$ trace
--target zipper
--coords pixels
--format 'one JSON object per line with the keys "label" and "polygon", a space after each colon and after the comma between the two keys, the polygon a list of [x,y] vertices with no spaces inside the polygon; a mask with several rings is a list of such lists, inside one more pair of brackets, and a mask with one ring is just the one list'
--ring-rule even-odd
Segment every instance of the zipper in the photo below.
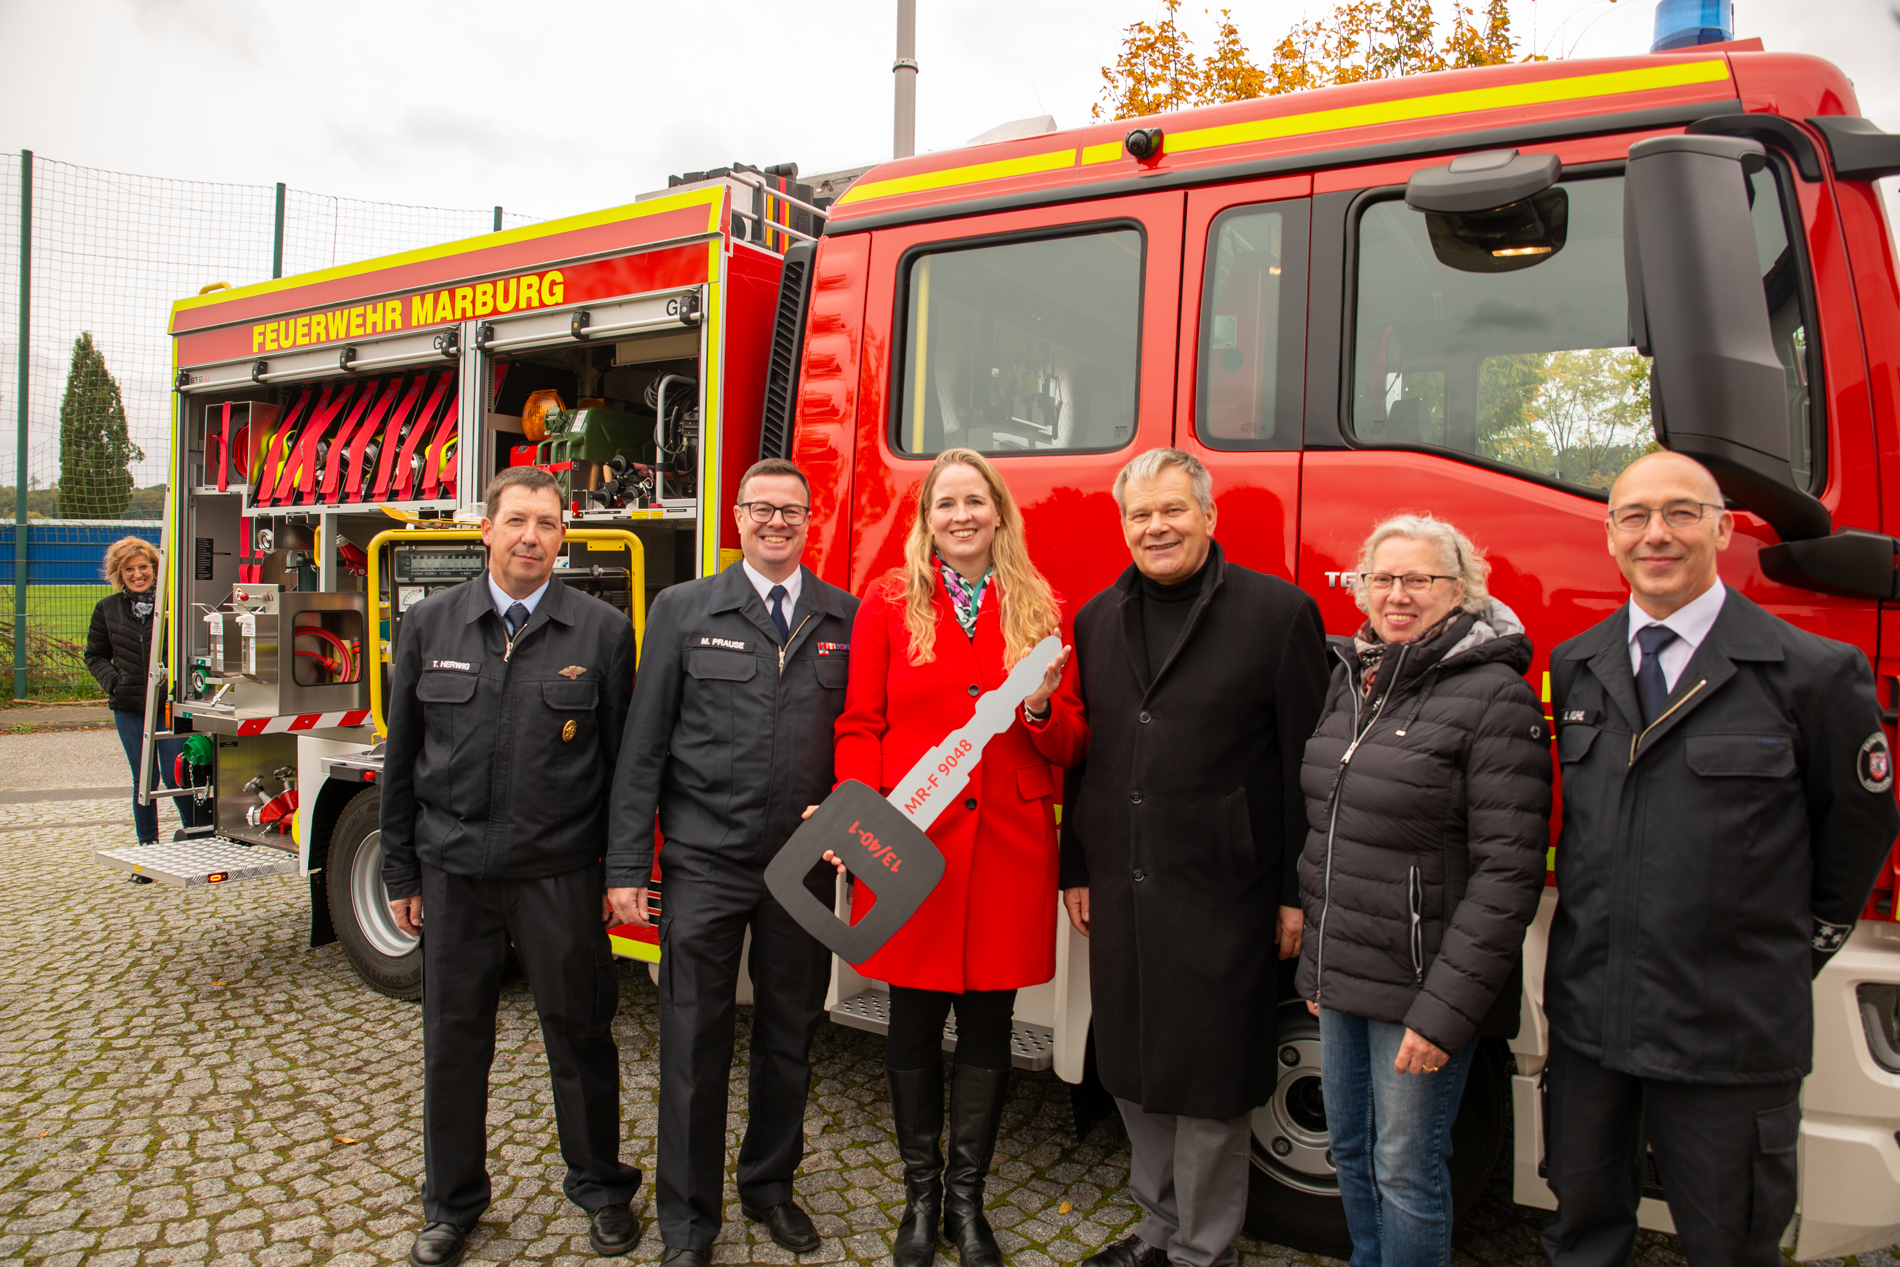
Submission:
{"label": "zipper", "polygon": [[1352,691],[1356,735],[1340,759],[1333,783],[1328,827],[1321,913],[1316,941],[1315,1003],[1323,996],[1323,963],[1325,926],[1330,909],[1330,890],[1338,809],[1347,768],[1356,750],[1376,725],[1391,694],[1391,684],[1398,680],[1410,644],[1402,644],[1386,691],[1377,702],[1372,716],[1361,728],[1360,721],[1362,696],[1353,677],[1353,665],[1347,660],[1348,688]]}
{"label": "zipper", "polygon": [[1701,689],[1706,685],[1706,679],[1701,679],[1683,697],[1657,717],[1641,732],[1632,738],[1629,757],[1629,765],[1633,766],[1641,741],[1658,725],[1683,706]]}
{"label": "zipper", "polygon": [[778,647],[778,673],[782,677],[789,647],[806,624],[814,618],[814,614],[809,614],[794,628],[783,644]]}
{"label": "zipper", "polygon": [[1415,985],[1422,986],[1423,949],[1422,944],[1422,885],[1418,868],[1416,863],[1409,868],[1408,889],[1410,954],[1415,978]]}

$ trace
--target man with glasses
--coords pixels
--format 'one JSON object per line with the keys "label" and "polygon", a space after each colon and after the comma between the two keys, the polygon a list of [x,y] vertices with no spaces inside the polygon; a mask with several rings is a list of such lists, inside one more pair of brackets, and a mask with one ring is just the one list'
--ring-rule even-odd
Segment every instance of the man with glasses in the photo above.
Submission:
{"label": "man with glasses", "polygon": [[1778,1241],[1794,1212],[1800,1081],[1811,1069],[1813,977],[1846,939],[1899,829],[1891,758],[1868,664],[1859,649],[1798,630],[1721,583],[1716,559],[1731,541],[1734,521],[1710,472],[1690,458],[1662,451],[1631,463],[1610,491],[1607,543],[1631,589],[1631,603],[1552,653],[1550,665],[1562,777],[1563,826],[1556,852],[1558,904],[1551,929],[1543,994],[1551,1032],[1544,1101],[1548,1177],[1559,1211],[1542,1236],[1553,1265],[1624,1264],[1631,1259],[1646,1143],[1653,1151],[1682,1249],[1690,1265],[1779,1265]]}
{"label": "man with glasses", "polygon": [[[660,925],[660,1059],[657,1201],[665,1264],[704,1267],[722,1223],[728,1088],[734,1045],[735,992],[746,930],[752,933],[749,969],[755,995],[747,1124],[736,1167],[741,1210],[785,1249],[806,1254],[821,1244],[811,1220],[793,1200],[809,1081],[809,1046],[822,1015],[828,983],[828,954],[766,891],[763,872],[810,806],[826,798],[833,785],[833,727],[844,703],[851,629],[859,601],[801,566],[810,509],[809,485],[797,465],[768,458],[745,472],[734,511],[743,559],[719,574],[665,589],[651,607],[615,783],[606,869],[608,897],[622,922]],[[653,887],[656,814],[664,842],[664,910]],[[811,890],[829,906],[832,872],[824,869]]]}

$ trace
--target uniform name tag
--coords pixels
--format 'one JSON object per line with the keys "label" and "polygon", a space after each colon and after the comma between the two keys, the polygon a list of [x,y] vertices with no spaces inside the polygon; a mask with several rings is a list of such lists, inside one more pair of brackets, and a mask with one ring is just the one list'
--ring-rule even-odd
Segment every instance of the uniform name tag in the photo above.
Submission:
{"label": "uniform name tag", "polygon": [[827,656],[848,654],[850,644],[820,641],[815,643],[817,655],[822,657]]}
{"label": "uniform name tag", "polygon": [[443,670],[464,673],[478,673],[481,666],[479,662],[472,662],[456,660],[432,659],[427,667],[432,670]]}
{"label": "uniform name tag", "polygon": [[1602,713],[1598,710],[1580,709],[1564,710],[1558,719],[1559,724],[1571,724],[1594,725],[1599,724],[1602,718]]}
{"label": "uniform name tag", "polygon": [[696,646],[723,649],[739,652],[751,652],[753,643],[739,639],[702,635],[690,640],[691,644]]}

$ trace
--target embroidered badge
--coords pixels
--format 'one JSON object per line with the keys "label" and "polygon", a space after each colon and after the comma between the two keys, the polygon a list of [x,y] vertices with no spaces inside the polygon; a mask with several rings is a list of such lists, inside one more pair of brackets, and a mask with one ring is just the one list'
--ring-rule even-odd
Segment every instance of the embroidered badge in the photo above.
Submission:
{"label": "embroidered badge", "polygon": [[1844,944],[1852,930],[1852,924],[1836,924],[1814,917],[1811,944],[1812,949],[1823,954],[1831,954],[1839,950]]}
{"label": "embroidered badge", "polygon": [[1596,725],[1601,721],[1602,715],[1599,710],[1577,709],[1563,711],[1558,720],[1560,724]]}
{"label": "embroidered badge", "polygon": [[745,640],[703,635],[688,639],[689,645],[716,648],[742,652],[751,652],[752,644]]}
{"label": "embroidered badge", "polygon": [[1864,788],[1872,793],[1885,793],[1891,791],[1894,781],[1893,763],[1884,733],[1877,731],[1866,739],[1860,747],[1857,757],[1857,774]]}
{"label": "embroidered badge", "polygon": [[432,670],[441,670],[465,673],[478,673],[481,666],[479,662],[439,659],[431,659],[427,667]]}
{"label": "embroidered badge", "polygon": [[561,735],[564,742],[571,742],[577,733],[577,721],[570,719],[564,723],[561,731]]}
{"label": "embroidered badge", "polygon": [[851,644],[821,641],[815,643],[817,656],[847,655]]}
{"label": "embroidered badge", "polygon": [[585,666],[571,665],[558,671],[560,675],[572,680],[577,678],[586,672]]}

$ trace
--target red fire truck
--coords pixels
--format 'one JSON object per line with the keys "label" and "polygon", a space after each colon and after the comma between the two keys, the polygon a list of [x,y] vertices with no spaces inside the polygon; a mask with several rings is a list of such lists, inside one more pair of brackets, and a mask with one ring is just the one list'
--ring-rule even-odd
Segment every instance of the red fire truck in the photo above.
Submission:
{"label": "red fire truck", "polygon": [[[1874,179],[1900,172],[1900,141],[1858,118],[1853,89],[1835,67],[1746,41],[1641,57],[1486,68],[1313,91],[904,159],[869,170],[824,208],[785,171],[723,170],[625,208],[181,302],[174,313],[179,383],[166,583],[168,713],[151,724],[198,735],[180,768],[217,808],[205,835],[101,857],[171,883],[217,883],[270,872],[310,876],[313,945],[337,937],[368,983],[413,994],[416,956],[383,910],[376,817],[381,670],[409,604],[481,568],[480,545],[456,515],[502,465],[531,460],[563,474],[572,507],[566,578],[621,605],[637,628],[651,594],[729,561],[734,477],[760,455],[792,456],[813,478],[810,566],[855,591],[899,561],[906,509],[934,453],[961,444],[991,453],[1022,503],[1034,554],[1072,604],[1106,587],[1127,563],[1109,487],[1119,466],[1142,448],[1178,444],[1212,468],[1229,557],[1306,587],[1337,634],[1358,624],[1348,579],[1368,527],[1400,509],[1445,515],[1491,551],[1494,590],[1523,617],[1542,656],[1626,599],[1601,537],[1607,482],[1624,462],[1660,442],[1715,468],[1739,520],[1723,579],[1787,619],[1866,651],[1886,702],[1900,706],[1900,276]],[[1900,939],[1891,862],[1849,943],[1817,981],[1815,1071],[1804,1089],[1798,1258],[1844,1254],[1900,1240]],[[1282,1017],[1279,1088],[1256,1114],[1251,1231],[1282,1243],[1337,1250],[1343,1234],[1323,1117],[1316,1027],[1293,1000]],[[1539,1106],[1547,1036],[1538,985],[1554,890],[1528,936],[1521,1036],[1480,1053],[1456,1130],[1455,1185],[1470,1200],[1510,1140],[1516,1199],[1547,1207]],[[1017,1060],[1084,1084],[1090,1011],[1086,953],[1065,927],[1053,981],[1020,996]],[[837,963],[830,1004],[839,1022],[881,1028],[884,988]],[[616,947],[650,961],[658,948],[621,928]],[[1670,1226],[1652,1185],[1644,1225]]]}

